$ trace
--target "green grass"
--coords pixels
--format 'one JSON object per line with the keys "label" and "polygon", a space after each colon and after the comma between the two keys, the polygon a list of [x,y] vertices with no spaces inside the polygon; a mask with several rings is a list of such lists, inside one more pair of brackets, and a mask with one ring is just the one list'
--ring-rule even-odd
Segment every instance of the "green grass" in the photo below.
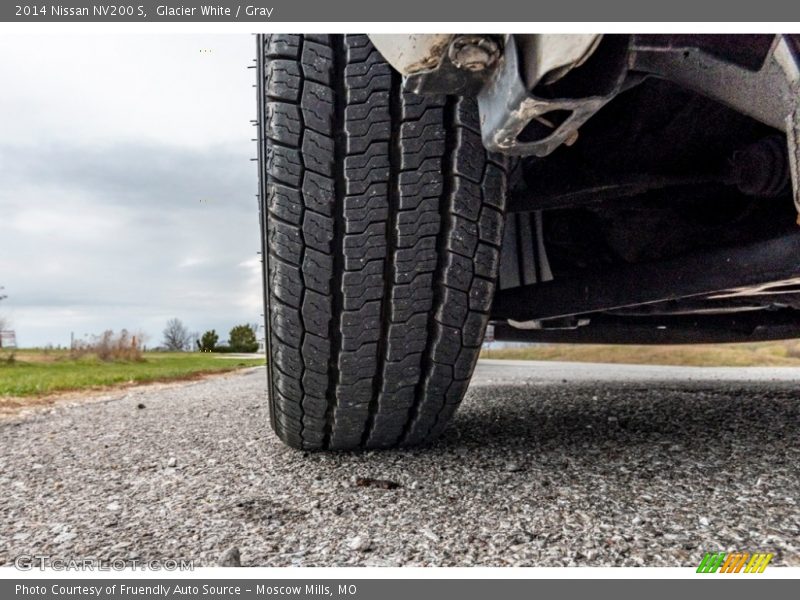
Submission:
{"label": "green grass", "polygon": [[737,344],[648,346],[640,345],[580,345],[554,344],[514,348],[483,349],[480,357],[496,359],[608,363],[689,366],[800,366],[800,340],[787,341]]}
{"label": "green grass", "polygon": [[98,388],[109,386],[184,379],[188,379],[205,374],[229,371],[244,367],[264,365],[264,359],[243,359],[221,358],[222,355],[195,353],[144,353],[142,361],[125,362],[121,361],[104,362],[91,355],[74,359],[65,351],[40,351],[22,350],[15,353],[15,361],[7,361],[9,354],[0,354],[0,397],[34,397],[65,391]]}

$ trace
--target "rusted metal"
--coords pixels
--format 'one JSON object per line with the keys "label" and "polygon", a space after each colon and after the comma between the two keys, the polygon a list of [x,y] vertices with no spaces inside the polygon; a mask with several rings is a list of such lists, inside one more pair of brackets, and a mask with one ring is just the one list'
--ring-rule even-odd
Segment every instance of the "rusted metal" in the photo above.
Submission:
{"label": "rusted metal", "polygon": [[435,69],[439,66],[443,58],[447,53],[450,43],[454,36],[450,34],[371,34],[370,40],[387,62],[400,73],[407,76]]}
{"label": "rusted metal", "polygon": [[[568,66],[542,58],[537,66],[526,65],[525,61],[537,60],[537,54],[530,50],[522,55],[516,36],[507,36],[501,62],[478,95],[484,144],[489,150],[514,155],[546,156],[562,144],[575,141],[578,128],[621,90],[626,73],[626,64],[624,60],[626,36],[609,36],[604,43],[614,59],[601,66],[602,77],[595,79],[595,72],[590,70],[590,75],[580,87],[582,93],[574,93],[575,89],[566,89],[573,80],[564,72],[552,81],[547,80],[557,71]],[[568,55],[583,63],[587,60],[585,53],[576,53]]]}
{"label": "rusted metal", "polygon": [[449,46],[448,55],[453,65],[457,68],[472,71],[481,71],[492,67],[500,57],[500,48],[496,41],[489,37],[476,35],[466,35],[455,38]]}

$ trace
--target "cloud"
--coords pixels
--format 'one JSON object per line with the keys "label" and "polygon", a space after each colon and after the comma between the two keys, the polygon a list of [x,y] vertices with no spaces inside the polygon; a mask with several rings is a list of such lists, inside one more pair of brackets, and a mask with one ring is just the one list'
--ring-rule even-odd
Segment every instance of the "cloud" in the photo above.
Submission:
{"label": "cloud", "polygon": [[213,328],[225,333],[236,323],[261,321],[261,302],[256,168],[251,120],[256,112],[251,65],[255,45],[251,35],[103,35],[25,36],[13,35],[0,38],[0,54],[14,59],[0,61],[0,225],[0,282],[9,297],[0,304],[0,311],[10,317],[22,345],[67,344],[71,331],[80,336],[111,329],[143,330],[158,344],[166,319],[179,316],[192,331]]}
{"label": "cloud", "polygon": [[220,148],[214,152],[159,144],[126,142],[115,145],[92,146],[57,144],[41,149],[0,145],[0,200],[2,252],[0,274],[9,296],[2,309],[11,311],[21,344],[65,343],[72,329],[88,329],[90,334],[108,328],[146,329],[152,340],[160,339],[160,322],[174,315],[191,321],[189,327],[227,331],[234,323],[258,321],[261,312],[260,275],[256,253],[259,248],[255,166],[246,154],[251,148]]}
{"label": "cloud", "polygon": [[[168,210],[201,209],[216,211],[228,210],[231,204],[246,196],[252,199],[256,189],[254,164],[248,160],[255,151],[253,144],[219,146],[212,150],[187,148],[160,143],[129,142],[91,145],[60,142],[40,147],[28,145],[8,145],[0,142],[0,173],[3,183],[0,193],[7,194],[10,187],[16,186],[59,194],[80,192],[82,199],[103,200],[104,205],[116,205],[123,208],[150,206]],[[243,181],[250,183],[244,188]]]}
{"label": "cloud", "polygon": [[70,34],[26,35],[4,34],[0,39],[0,80],[3,86],[0,102],[3,137],[31,141],[37,146],[57,140],[81,140],[88,143],[113,142],[120,139],[135,139],[213,149],[217,144],[247,140],[252,131],[249,121],[255,114],[254,72],[246,68],[254,58],[255,44],[253,35],[166,35]]}

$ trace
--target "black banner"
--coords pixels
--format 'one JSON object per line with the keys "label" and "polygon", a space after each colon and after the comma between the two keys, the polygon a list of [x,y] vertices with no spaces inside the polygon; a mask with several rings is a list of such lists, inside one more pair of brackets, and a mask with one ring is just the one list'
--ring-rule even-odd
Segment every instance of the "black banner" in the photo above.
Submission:
{"label": "black banner", "polygon": [[756,2],[739,0],[724,2],[674,0],[670,2],[642,2],[638,0],[570,0],[555,2],[521,2],[517,0],[434,2],[423,0],[406,0],[402,2],[377,2],[373,0],[344,0],[339,2],[302,0],[257,0],[250,2],[226,0],[204,3],[135,0],[131,2],[104,3],[81,0],[64,0],[60,2],[25,2],[0,4],[0,21],[7,22],[326,22],[334,23],[363,22],[689,22],[777,22],[800,21],[800,3],[781,0],[763,0]]}
{"label": "black banner", "polygon": [[287,600],[319,600],[325,598],[340,600],[395,600],[435,598],[451,598],[463,600],[494,598],[524,598],[551,597],[586,598],[610,597],[654,600],[699,597],[698,591],[704,595],[725,596],[727,600],[752,597],[757,594],[769,598],[795,597],[796,581],[783,579],[746,578],[741,576],[698,575],[697,579],[661,580],[634,579],[624,580],[543,580],[510,579],[484,580],[452,579],[424,580],[352,579],[319,580],[307,579],[268,580],[198,579],[175,580],[159,579],[78,580],[74,579],[52,580],[0,581],[0,598],[19,600],[173,600],[179,598],[262,600],[266,598],[279,598]]}

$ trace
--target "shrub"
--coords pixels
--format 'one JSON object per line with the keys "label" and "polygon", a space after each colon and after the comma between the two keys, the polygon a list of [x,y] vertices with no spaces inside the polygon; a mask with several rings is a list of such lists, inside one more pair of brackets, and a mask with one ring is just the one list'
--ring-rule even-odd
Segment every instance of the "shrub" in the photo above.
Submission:
{"label": "shrub", "polygon": [[219,338],[214,329],[207,331],[203,334],[198,343],[198,349],[202,352],[211,352],[215,351],[217,344]]}
{"label": "shrub", "polygon": [[103,361],[142,361],[142,336],[133,335],[123,328],[117,335],[111,330],[106,330],[102,334],[93,336],[90,342],[76,341],[70,351],[70,357],[74,359],[83,357],[88,354],[93,354]]}
{"label": "shrub", "polygon": [[255,328],[250,324],[234,326],[229,333],[229,345],[232,352],[243,352],[248,353],[257,352],[259,345],[256,336]]}

